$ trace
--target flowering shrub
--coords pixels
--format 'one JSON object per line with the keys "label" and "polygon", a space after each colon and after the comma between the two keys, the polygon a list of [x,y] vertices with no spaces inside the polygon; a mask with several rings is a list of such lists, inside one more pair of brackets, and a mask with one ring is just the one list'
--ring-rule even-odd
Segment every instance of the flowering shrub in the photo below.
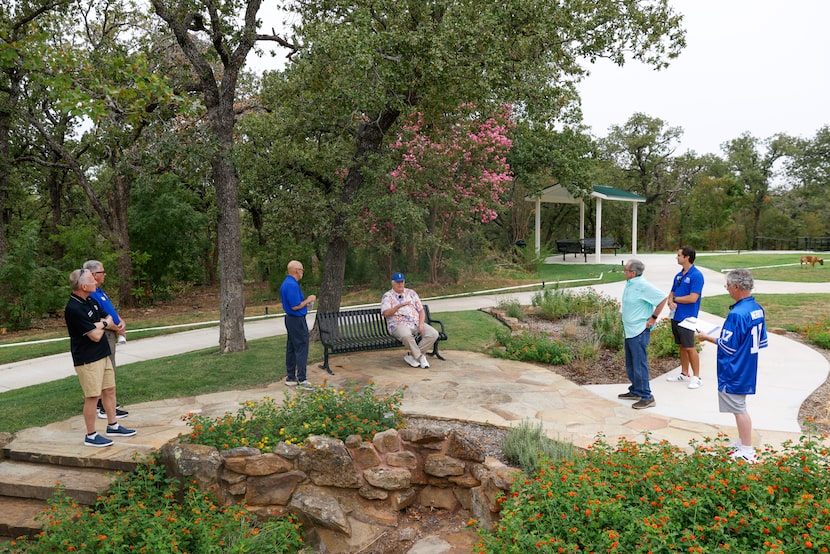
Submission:
{"label": "flowering shrub", "polygon": [[539,316],[546,319],[555,320],[577,314],[585,314],[594,313],[604,309],[608,309],[619,312],[620,304],[614,299],[591,290],[576,292],[568,290],[554,289],[546,289],[534,294],[531,305],[539,308]]}
{"label": "flowering shrub", "polygon": [[642,445],[623,438],[614,448],[599,438],[584,455],[546,464],[532,477],[516,484],[509,495],[501,496],[501,520],[490,530],[481,531],[477,553],[547,552],[714,552],[729,551],[745,553],[828,552],[830,548],[830,475],[827,447],[807,432],[798,443],[786,443],[779,453],[767,448],[754,465],[730,460],[724,438],[703,441],[690,455],[668,443],[645,441]]}
{"label": "flowering shrub", "polygon": [[49,503],[49,509],[40,516],[44,531],[33,540],[20,539],[0,547],[0,552],[34,554],[64,552],[105,554],[126,552],[216,554],[252,552],[263,553],[298,553],[304,548],[300,525],[292,516],[287,514],[260,524],[249,518],[244,508],[237,506],[219,506],[194,485],[187,486],[182,493],[179,481],[165,476],[164,469],[153,457],[148,464],[140,465],[136,471],[120,476],[112,485],[107,495],[92,506],[78,506],[59,488]]}
{"label": "flowering shrub", "polygon": [[403,425],[403,416],[400,410],[403,389],[383,397],[374,396],[374,385],[370,383],[363,387],[355,386],[350,389],[339,390],[324,384],[305,391],[286,392],[284,401],[278,404],[273,399],[267,398],[259,402],[247,401],[235,415],[228,413],[215,419],[193,414],[185,418],[192,431],[186,438],[193,443],[213,446],[220,450],[243,446],[255,447],[264,452],[272,452],[277,443],[284,442],[291,444],[301,443],[310,436],[326,436],[343,440],[351,435],[358,434],[369,440],[378,432],[391,428],[400,429]]}
{"label": "flowering shrub", "polygon": [[810,343],[825,349],[830,349],[830,318],[824,316],[824,318],[810,323],[805,326],[800,328],[799,331],[805,338]]}
{"label": "flowering shrub", "polygon": [[496,337],[498,342],[506,348],[503,352],[498,350],[494,351],[494,355],[518,361],[529,361],[542,362],[557,365],[568,364],[573,358],[573,353],[568,345],[557,339],[553,340],[546,335],[532,332],[521,332],[513,335],[508,329],[498,330]]}

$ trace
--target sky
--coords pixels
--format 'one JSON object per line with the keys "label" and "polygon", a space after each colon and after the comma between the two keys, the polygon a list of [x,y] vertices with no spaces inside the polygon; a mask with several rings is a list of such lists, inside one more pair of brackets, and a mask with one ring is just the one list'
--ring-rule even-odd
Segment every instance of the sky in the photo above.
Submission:
{"label": "sky", "polygon": [[[681,127],[684,131],[676,154],[691,150],[699,154],[722,154],[721,145],[747,132],[762,140],[780,132],[811,139],[819,128],[830,124],[830,0],[669,0],[670,5],[684,16],[683,26],[687,31],[687,46],[669,68],[659,71],[633,60],[621,68],[602,60],[589,67],[591,74],[579,85],[584,121],[595,137],[606,136],[611,125],[623,125],[636,111],[663,120],[668,126]],[[264,22],[263,31],[280,28],[285,15],[269,10],[266,1],[260,14]],[[249,59],[253,69],[276,68],[284,59],[281,53],[279,58]]]}
{"label": "sky", "polygon": [[692,150],[699,154],[722,154],[721,145],[745,132],[762,139],[781,133],[808,138],[813,137],[818,129],[830,123],[830,0],[670,0],[670,5],[684,16],[683,26],[687,31],[687,46],[669,68],[659,71],[633,60],[621,68],[605,62],[590,66],[592,73],[579,87],[585,124],[590,127],[594,136],[606,136],[611,125],[623,125],[636,111],[662,120],[669,126],[682,128],[684,132],[677,153]]}

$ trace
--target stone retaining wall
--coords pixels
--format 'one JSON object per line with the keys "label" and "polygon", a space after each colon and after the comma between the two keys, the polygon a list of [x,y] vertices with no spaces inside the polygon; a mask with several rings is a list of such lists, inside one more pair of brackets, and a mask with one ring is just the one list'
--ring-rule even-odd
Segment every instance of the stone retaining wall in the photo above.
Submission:
{"label": "stone retaining wall", "polygon": [[303,523],[307,539],[319,552],[355,552],[369,544],[380,534],[397,525],[399,513],[412,504],[452,511],[465,510],[482,526],[489,526],[498,519],[497,495],[509,489],[522,472],[484,455],[483,450],[461,431],[446,432],[436,425],[423,424],[399,431],[392,429],[376,434],[371,442],[364,441],[358,436],[349,437],[346,441],[318,436],[308,438],[301,446],[279,443],[272,454],[253,448],[238,448],[220,452],[212,447],[176,442],[168,443],[161,452],[168,474],[189,482],[196,480],[202,489],[212,493],[224,504],[245,504],[251,512],[263,518],[288,511],[298,516]]}

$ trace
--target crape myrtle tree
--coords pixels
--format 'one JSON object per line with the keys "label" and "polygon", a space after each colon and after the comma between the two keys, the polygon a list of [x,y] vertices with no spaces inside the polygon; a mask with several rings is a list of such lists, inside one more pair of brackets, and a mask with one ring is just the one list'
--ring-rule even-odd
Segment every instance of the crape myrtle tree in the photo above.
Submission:
{"label": "crape myrtle tree", "polygon": [[[513,143],[507,135],[513,126],[510,108],[505,106],[489,116],[479,113],[475,106],[464,105],[432,126],[426,127],[422,114],[414,113],[404,120],[396,139],[389,145],[398,165],[383,178],[386,194],[374,197],[384,209],[374,213],[369,206],[358,218],[357,233],[365,229],[373,242],[391,245],[401,242],[403,248],[410,247],[418,254],[424,252],[429,260],[431,282],[438,282],[448,253],[470,236],[481,232],[478,228],[495,220],[500,209],[506,206],[505,195],[512,179],[506,157]],[[395,233],[398,222],[390,217],[412,215],[414,224],[404,233]]]}
{"label": "crape myrtle tree", "polygon": [[[631,57],[661,68],[686,45],[680,17],[668,5],[668,1],[602,0],[588,3],[574,1],[538,3],[521,0],[437,0],[433,2],[341,0],[310,0],[290,5],[300,17],[293,29],[292,54],[284,72],[267,84],[283,110],[286,124],[293,126],[297,158],[291,165],[323,191],[331,219],[318,305],[321,312],[339,309],[354,219],[362,210],[356,203],[364,188],[379,187],[388,145],[401,116],[420,111],[428,124],[466,102],[486,111],[503,104],[515,105],[524,117],[549,124],[579,100],[574,84],[587,73],[581,64],[606,56],[621,65]],[[332,163],[314,165],[314,153],[322,149]],[[313,174],[325,167],[326,173]]]}

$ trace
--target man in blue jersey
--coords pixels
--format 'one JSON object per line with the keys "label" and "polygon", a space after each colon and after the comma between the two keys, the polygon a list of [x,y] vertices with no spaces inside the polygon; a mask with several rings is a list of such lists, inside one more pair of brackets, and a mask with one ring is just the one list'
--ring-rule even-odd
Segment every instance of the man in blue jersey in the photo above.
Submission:
{"label": "man in blue jersey", "polygon": [[281,301],[285,315],[285,324],[287,332],[286,359],[286,385],[292,386],[299,385],[303,387],[310,387],[306,372],[309,346],[309,332],[306,319],[309,304],[313,303],[316,299],[315,294],[305,297],[299,284],[304,274],[304,267],[299,261],[293,260],[288,263],[287,270],[287,275],[280,288]]}
{"label": "man in blue jersey", "polygon": [[732,305],[718,338],[701,333],[697,334],[699,339],[717,344],[717,370],[720,412],[734,414],[740,439],[733,444],[734,450],[730,455],[736,459],[741,459],[751,462],[755,460],[756,453],[752,445],[752,423],[746,407],[746,395],[755,394],[757,375],[759,350],[768,346],[764,310],[750,294],[755,284],[751,273],[745,269],[738,269],[728,272],[726,279],[726,289],[736,303]]}
{"label": "man in blue jersey", "polygon": [[[110,354],[113,370],[116,369],[115,353],[116,349],[116,343],[122,344],[125,342],[126,324],[119,316],[113,304],[102,288],[106,275],[104,265],[99,260],[87,260],[82,267],[92,273],[96,283],[96,289],[90,295],[106,313],[112,317],[113,324],[106,329],[105,336],[110,347]],[[102,400],[98,400],[97,413],[98,419],[106,419],[107,415],[104,409]],[[116,417],[120,419],[128,416],[129,412],[123,410],[121,405],[116,402]]]}
{"label": "man in blue jersey", "polygon": [[668,301],[669,308],[672,312],[671,325],[675,343],[679,345],[681,365],[681,372],[677,375],[671,376],[666,379],[671,382],[688,382],[688,389],[698,389],[701,385],[699,355],[695,347],[695,338],[694,331],[683,327],[678,324],[685,319],[691,317],[698,318],[704,282],[704,278],[701,272],[693,265],[696,257],[695,248],[684,246],[677,251],[677,263],[683,267],[677,274],[674,279]]}
{"label": "man in blue jersey", "polygon": [[622,297],[622,318],[625,338],[624,347],[627,376],[631,382],[628,392],[617,395],[620,399],[638,400],[632,406],[635,410],[653,407],[656,403],[650,388],[650,377],[647,350],[650,340],[650,331],[667,301],[667,296],[642,277],[645,267],[640,260],[629,260],[625,265],[624,271],[627,282]]}

